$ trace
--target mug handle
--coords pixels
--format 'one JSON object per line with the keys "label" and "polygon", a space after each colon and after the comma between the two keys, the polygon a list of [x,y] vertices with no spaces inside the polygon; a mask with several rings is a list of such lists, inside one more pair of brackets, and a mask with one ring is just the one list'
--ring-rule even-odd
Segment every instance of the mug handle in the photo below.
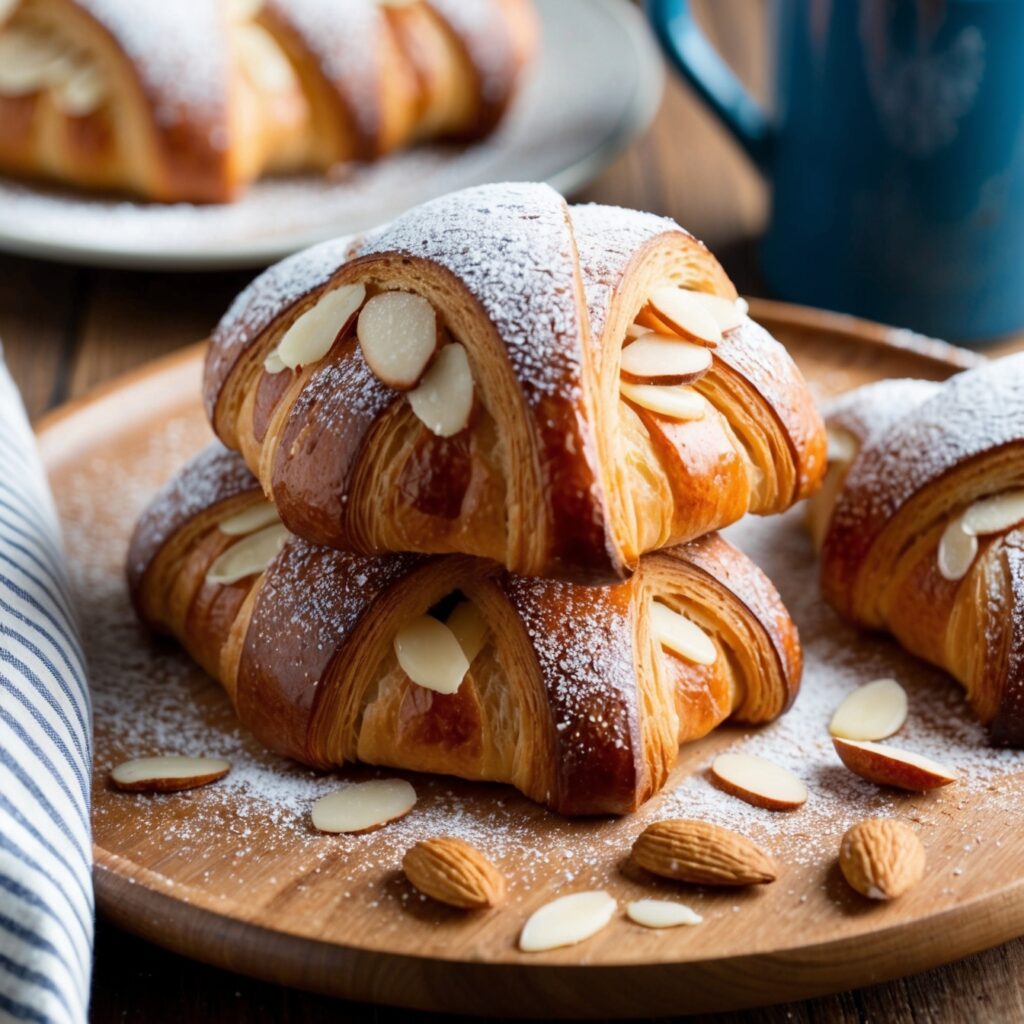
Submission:
{"label": "mug handle", "polygon": [[772,128],[769,118],[704,36],[692,14],[689,0],[645,0],[651,22],[662,47],[678,70],[721,121],[762,171],[767,171]]}

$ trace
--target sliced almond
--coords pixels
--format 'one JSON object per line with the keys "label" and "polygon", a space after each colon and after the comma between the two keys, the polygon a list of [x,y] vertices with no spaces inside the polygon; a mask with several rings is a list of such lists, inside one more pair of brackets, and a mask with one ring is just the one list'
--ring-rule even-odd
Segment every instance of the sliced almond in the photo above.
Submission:
{"label": "sliced almond", "polygon": [[886,678],[877,680],[860,687],[847,696],[834,713],[829,726],[830,733],[834,736],[854,740],[881,740],[893,735],[902,727],[907,717],[908,703],[906,692],[896,680]]}
{"label": "sliced almond", "polygon": [[632,859],[640,867],[662,877],[699,885],[738,886],[770,883],[777,877],[777,871],[772,858],[744,836],[734,831],[705,821],[674,819],[652,823],[637,837],[632,849]]}
{"label": "sliced almond", "polygon": [[473,405],[474,388],[471,370],[465,349],[459,343],[450,343],[442,348],[416,388],[408,393],[407,397],[414,413],[433,434],[442,437],[452,436],[467,428]]}
{"label": "sliced almond", "polygon": [[408,391],[419,382],[438,347],[439,333],[436,313],[431,303],[421,296],[409,292],[391,291],[379,294],[369,300],[361,311],[357,325],[357,335],[364,358],[376,377],[390,387]]}
{"label": "sliced almond", "polygon": [[715,758],[711,768],[713,778],[722,789],[752,805],[772,810],[790,810],[800,807],[806,802],[808,794],[805,785],[789,771],[763,758],[739,753],[724,753]]}
{"label": "sliced almond", "polygon": [[616,901],[605,891],[589,891],[575,893],[558,898],[535,911],[523,926],[519,941],[519,948],[525,952],[538,952],[576,944],[594,935],[608,924],[617,909]]}
{"label": "sliced almond", "polygon": [[96,111],[106,99],[108,91],[105,78],[98,68],[90,64],[78,66],[62,81],[52,87],[52,94],[55,105],[63,113],[71,117],[84,117]]}
{"label": "sliced almond", "polygon": [[683,615],[657,600],[652,600],[650,606],[650,618],[652,635],[657,642],[685,659],[700,665],[713,664],[717,657],[717,648],[709,636],[697,625]]}
{"label": "sliced almond", "polygon": [[738,298],[734,300],[706,292],[696,291],[690,291],[689,293],[700,304],[712,314],[720,330],[723,334],[740,326],[749,309],[748,305],[745,300]]}
{"label": "sliced almond", "polygon": [[240,512],[221,521],[218,525],[218,529],[223,533],[230,536],[243,536],[275,524],[280,521],[276,506],[266,499],[262,499]]}
{"label": "sliced almond", "polygon": [[421,892],[445,904],[463,909],[476,909],[496,906],[505,901],[506,885],[504,876],[479,850],[463,840],[453,837],[438,837],[421,841],[407,851],[403,859],[403,869],[409,881]]}
{"label": "sliced almond", "polygon": [[963,528],[963,520],[959,517],[949,523],[942,534],[939,544],[937,554],[938,567],[941,575],[947,580],[956,581],[966,576],[977,555],[979,545],[976,534],[967,533]]}
{"label": "sliced almond", "polygon": [[287,368],[281,359],[276,349],[266,357],[263,366],[266,373],[271,375],[275,375],[282,372]]}
{"label": "sliced almond", "polygon": [[72,66],[68,58],[68,51],[49,33],[22,25],[5,27],[0,37],[0,96],[19,96],[36,92],[62,79]]}
{"label": "sliced almond", "polygon": [[286,331],[273,354],[277,357],[276,361],[267,360],[264,365],[268,373],[276,372],[270,367],[279,363],[284,367],[292,369],[317,363],[326,356],[333,346],[339,335],[347,326],[365,299],[366,291],[364,284],[358,283],[339,286],[324,292],[312,307],[299,316]]}
{"label": "sliced almond", "polygon": [[868,819],[851,827],[844,836],[840,847],[839,862],[842,873],[852,888],[865,897],[878,900],[893,899],[905,893],[923,877],[926,864],[926,854],[917,834],[905,823],[890,819]]}
{"label": "sliced almond", "polygon": [[350,785],[318,799],[312,806],[312,823],[320,832],[358,834],[373,831],[408,814],[416,803],[416,793],[411,784],[401,779],[383,779]]}
{"label": "sliced almond", "polygon": [[113,769],[109,778],[115,787],[127,791],[172,792],[199,787],[223,778],[229,772],[230,764],[224,760],[211,758],[170,755],[137,759],[124,762]]}
{"label": "sliced almond", "polygon": [[395,635],[394,646],[400,667],[413,682],[422,687],[444,694],[451,694],[457,691],[469,668],[469,661],[453,631],[444,623],[428,615],[422,615],[408,623]]}
{"label": "sliced almond", "polygon": [[215,560],[206,575],[206,583],[213,585],[228,585],[250,576],[263,572],[278,555],[290,537],[289,531],[280,522],[244,537],[226,550]]}
{"label": "sliced almond", "polygon": [[[650,305],[659,319],[682,337],[694,340],[703,345],[716,346],[722,339],[722,332],[716,313],[725,316],[725,310],[711,310],[709,300],[715,297],[670,285],[655,289],[649,298]],[[734,319],[730,326],[737,326],[740,321],[731,302],[726,304],[732,308]]]}
{"label": "sliced almond", "polygon": [[626,336],[631,339],[635,339],[644,335],[654,333],[653,328],[634,322],[627,327]]}
{"label": "sliced almond", "polygon": [[851,771],[870,782],[916,792],[930,790],[951,784],[957,780],[956,772],[925,756],[869,741],[857,741],[834,737],[833,742],[836,751],[845,766]]}
{"label": "sliced almond", "polygon": [[1024,522],[1024,490],[1014,490],[983,499],[972,504],[961,517],[962,527],[965,533],[984,536],[1003,532]]}
{"label": "sliced almond", "polygon": [[626,910],[627,915],[633,922],[648,928],[657,929],[675,927],[683,925],[697,925],[703,922],[703,918],[690,907],[676,901],[652,899],[644,899],[628,903]]}
{"label": "sliced almond", "polygon": [[666,385],[691,383],[705,374],[712,364],[711,352],[707,348],[673,337],[651,333],[642,336],[623,347],[620,368],[622,377],[629,383]]}
{"label": "sliced almond", "polygon": [[478,607],[472,601],[463,601],[456,605],[445,623],[454,635],[466,658],[470,665],[486,643],[487,623]]}
{"label": "sliced almond", "polygon": [[648,410],[682,421],[702,420],[706,409],[706,400],[696,391],[684,385],[666,386],[634,384],[624,381],[620,383],[620,391],[623,397]]}

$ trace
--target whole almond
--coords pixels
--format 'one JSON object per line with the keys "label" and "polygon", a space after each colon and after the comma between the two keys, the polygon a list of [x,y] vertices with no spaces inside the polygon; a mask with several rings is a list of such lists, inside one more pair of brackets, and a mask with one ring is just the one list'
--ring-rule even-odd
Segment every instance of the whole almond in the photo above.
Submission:
{"label": "whole almond", "polygon": [[844,835],[840,849],[839,862],[842,873],[852,888],[862,895],[872,899],[885,900],[896,898],[906,892],[923,877],[926,860],[925,850],[915,831],[903,822],[891,819],[867,819],[851,827]]}
{"label": "whole almond", "polygon": [[505,877],[478,849],[456,837],[438,837],[419,842],[408,850],[403,859],[403,868],[408,879],[421,892],[445,904],[464,909],[474,909],[496,906],[504,901],[506,893]]}
{"label": "whole almond", "polygon": [[635,863],[653,873],[666,878],[703,885],[740,886],[773,882],[777,875],[776,867],[771,857],[747,838],[729,829],[706,822],[694,820],[663,820],[649,825],[633,844],[632,856]]}

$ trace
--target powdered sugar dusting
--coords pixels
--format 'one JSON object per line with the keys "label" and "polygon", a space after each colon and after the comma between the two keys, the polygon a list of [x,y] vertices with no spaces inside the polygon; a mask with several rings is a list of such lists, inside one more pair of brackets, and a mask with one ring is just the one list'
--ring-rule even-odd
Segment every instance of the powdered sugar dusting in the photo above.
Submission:
{"label": "powdered sugar dusting", "polygon": [[78,4],[106,29],[126,54],[154,105],[154,114],[158,126],[166,127],[198,118],[220,131],[209,139],[214,148],[227,148],[228,59],[227,28],[222,4],[204,0],[175,0],[171,2],[146,4],[144,15],[137,0],[77,0]]}
{"label": "powdered sugar dusting", "polygon": [[430,0],[430,5],[441,15],[465,46],[478,77],[482,96],[486,103],[497,103],[506,95],[515,77],[516,65],[501,7],[495,0]]}
{"label": "powdered sugar dusting", "polygon": [[[309,712],[330,665],[367,608],[391,583],[405,575],[418,559],[412,555],[400,555],[392,559],[374,558],[316,547],[299,538],[292,538],[268,569],[256,601],[243,650],[237,697],[241,718],[250,724],[258,738],[280,751],[305,751]],[[281,666],[274,675],[260,670],[269,665]],[[265,713],[268,706],[278,709],[272,716]]]}
{"label": "powdered sugar dusting", "polygon": [[953,377],[941,390],[914,410],[914,415],[902,418],[856,459],[837,502],[832,530],[866,529],[872,534],[882,527],[912,496],[951,469],[973,457],[1011,443],[1024,443],[1024,352],[992,362]]}
{"label": "powdered sugar dusting", "polygon": [[350,255],[355,241],[347,236],[315,245],[273,265],[253,280],[234,300],[212,334],[205,373],[204,396],[208,416],[212,417],[215,404],[225,380],[238,358],[252,342],[299,300],[325,284]]}
{"label": "powdered sugar dusting", "polygon": [[177,529],[199,512],[215,503],[257,488],[258,485],[238,455],[216,442],[199,454],[182,475],[176,475],[162,489],[159,499],[152,503],[140,519],[137,532],[139,542],[131,551],[129,570],[135,579],[142,575],[149,561]]}
{"label": "powdered sugar dusting", "polygon": [[587,786],[586,774],[611,762],[620,764],[626,788],[632,787],[634,758],[640,745],[638,710],[639,697],[634,668],[632,627],[630,619],[628,585],[597,588],[586,588],[551,580],[525,579],[506,575],[503,586],[527,631],[548,690],[548,699],[558,742],[558,773],[569,793]]}
{"label": "powdered sugar dusting", "polygon": [[570,213],[577,244],[593,338],[597,342],[602,336],[614,293],[631,261],[652,238],[665,233],[689,234],[672,220],[647,213],[619,207],[594,204],[581,204],[571,207]]}
{"label": "powdered sugar dusting", "polygon": [[316,59],[323,74],[340,96],[361,137],[373,146],[380,130],[380,78],[384,71],[380,66],[380,34],[386,30],[385,18],[376,0],[276,0],[271,5],[275,15],[289,24]]}

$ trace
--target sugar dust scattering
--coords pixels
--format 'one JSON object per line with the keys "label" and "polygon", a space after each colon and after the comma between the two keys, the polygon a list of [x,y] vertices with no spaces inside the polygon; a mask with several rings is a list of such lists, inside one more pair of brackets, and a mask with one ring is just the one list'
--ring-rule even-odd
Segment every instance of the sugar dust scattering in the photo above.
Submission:
{"label": "sugar dust scattering", "polygon": [[[117,450],[89,456],[58,477],[56,487],[93,684],[97,778],[94,818],[97,843],[118,846],[125,799],[133,799],[132,814],[168,877],[202,888],[215,859],[229,849],[233,869],[226,880],[219,860],[217,892],[242,896],[253,884],[284,887],[290,880],[275,875],[276,852],[298,861],[311,878],[332,875],[340,893],[371,902],[415,899],[406,888],[389,888],[383,880],[399,871],[403,852],[415,841],[435,835],[458,835],[501,864],[513,862],[512,901],[526,899],[538,883],[600,888],[617,876],[624,856],[637,833],[652,820],[670,817],[703,818],[744,832],[793,865],[818,866],[831,861],[847,826],[868,815],[901,815],[927,828],[962,809],[997,808],[1009,833],[1024,824],[1024,753],[991,749],[954,683],[905,654],[891,640],[866,638],[840,622],[818,597],[815,560],[796,511],[770,520],[751,519],[728,533],[774,579],[800,630],[806,659],[802,689],[791,712],[764,728],[727,727],[681,750],[680,765],[662,793],[633,815],[620,819],[563,821],[505,787],[474,785],[447,778],[410,775],[419,797],[410,815],[373,834],[345,838],[343,863],[335,841],[315,834],[308,819],[313,801],[346,781],[395,773],[366,767],[321,774],[264,751],[236,721],[228,698],[170,642],[146,636],[133,615],[124,584],[124,559],[133,522],[151,496],[211,436],[194,406],[134,439],[130,458]],[[845,771],[834,753],[826,727],[834,709],[854,687],[883,676],[896,677],[910,693],[910,711],[906,727],[890,741],[948,764],[960,773],[961,782],[938,795],[917,798],[882,791]],[[165,753],[223,756],[233,765],[229,776],[214,785],[175,797],[132,798],[106,792],[101,785],[109,768],[127,758]],[[770,812],[728,796],[709,783],[707,768],[724,748],[759,755],[794,772],[809,788],[810,800],[797,812]],[[961,859],[979,846],[972,832],[957,849]],[[949,882],[955,884],[963,863],[950,861]]]}

